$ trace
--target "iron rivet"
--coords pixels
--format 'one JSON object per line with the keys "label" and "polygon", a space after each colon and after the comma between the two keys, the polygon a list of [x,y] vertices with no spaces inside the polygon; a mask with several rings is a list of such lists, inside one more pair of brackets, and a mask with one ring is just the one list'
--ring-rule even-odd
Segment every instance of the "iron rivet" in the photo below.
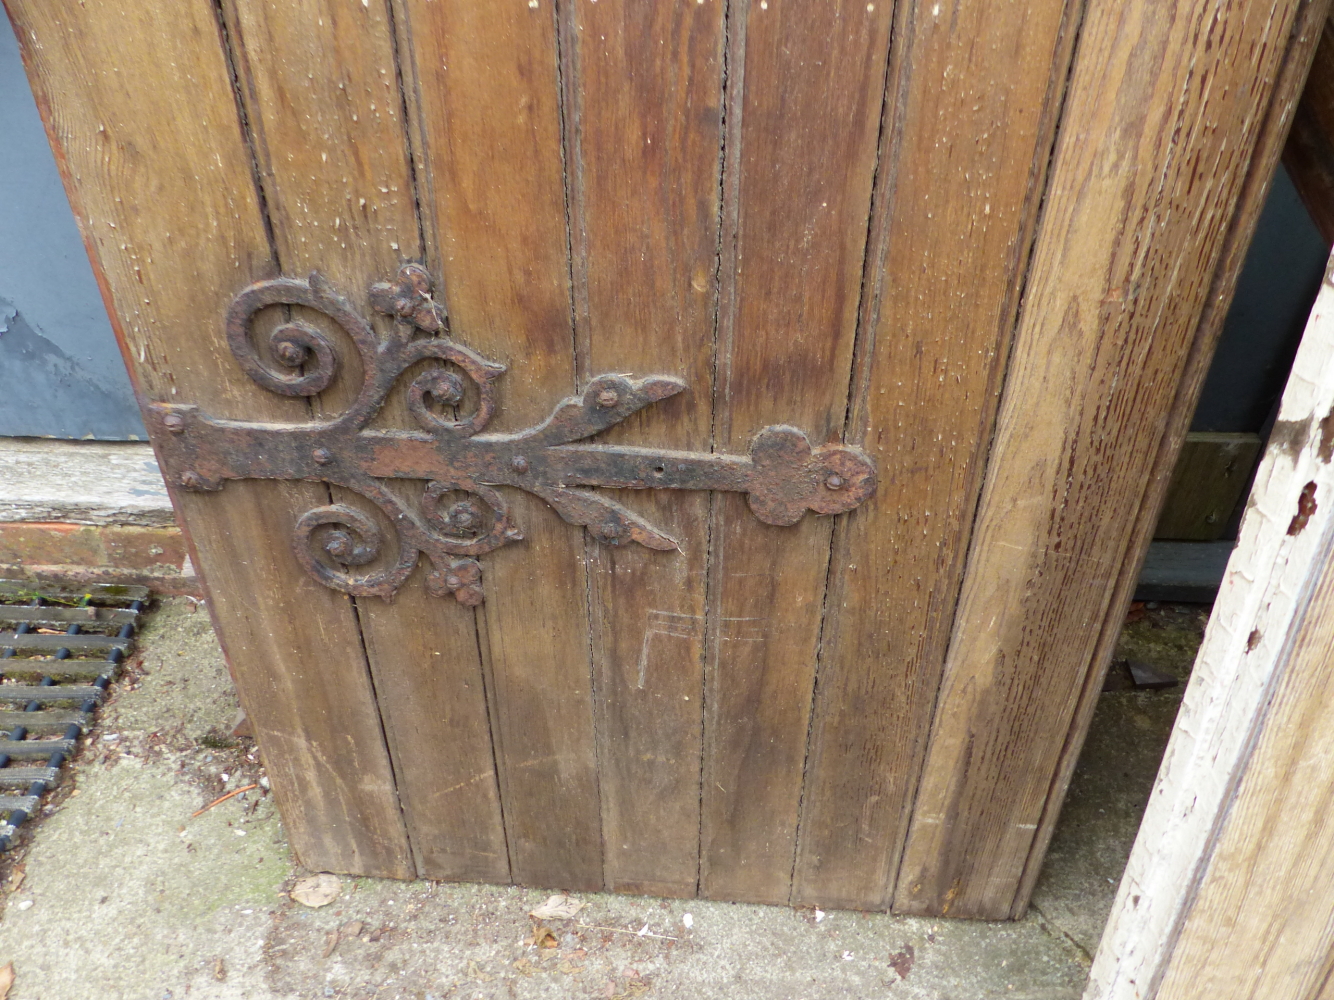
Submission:
{"label": "iron rivet", "polygon": [[198,489],[202,484],[202,480],[198,473],[192,470],[188,470],[181,474],[180,481],[182,486],[188,489]]}
{"label": "iron rivet", "polygon": [[328,464],[333,461],[333,457],[330,451],[324,448],[318,448],[313,452],[312,456],[315,462],[322,465]]}
{"label": "iron rivet", "polygon": [[600,391],[597,397],[597,403],[600,407],[609,408],[617,405],[620,400],[619,394],[614,389],[605,389]]}
{"label": "iron rivet", "polygon": [[284,341],[277,345],[275,353],[279,361],[288,367],[295,367],[301,364],[305,359],[307,351],[302,345],[289,341]]}
{"label": "iron rivet", "polygon": [[163,424],[169,432],[178,434],[184,431],[185,423],[183,417],[175,413],[169,413],[163,419]]}
{"label": "iron rivet", "polygon": [[527,472],[529,468],[529,464],[526,458],[520,455],[515,455],[511,461],[511,465],[514,471],[521,474]]}
{"label": "iron rivet", "polygon": [[844,484],[844,480],[839,476],[835,474],[830,476],[826,479],[825,484],[829,489],[834,490],[840,489]]}
{"label": "iron rivet", "polygon": [[462,583],[461,578],[455,575],[450,575],[446,577],[446,584],[451,589],[457,589]]}

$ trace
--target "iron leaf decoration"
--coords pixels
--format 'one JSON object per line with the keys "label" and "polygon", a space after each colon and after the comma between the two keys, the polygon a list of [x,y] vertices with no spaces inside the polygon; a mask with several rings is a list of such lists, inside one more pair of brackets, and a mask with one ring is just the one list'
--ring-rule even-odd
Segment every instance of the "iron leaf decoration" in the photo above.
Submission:
{"label": "iron leaf decoration", "polygon": [[[659,550],[678,549],[677,542],[630,510],[587,487],[745,491],[752,513],[770,525],[795,525],[806,513],[837,514],[861,505],[876,489],[875,467],[861,450],[840,444],[813,447],[801,430],[779,424],[759,431],[745,456],[613,446],[587,441],[635,412],[687,388],[672,377],[606,374],[592,380],[581,395],[563,399],[542,423],[515,433],[482,433],[495,410],[495,382],[506,369],[449,338],[444,311],[432,298],[430,277],[421,266],[408,264],[393,283],[377,283],[370,288],[371,305],[396,320],[389,336],[381,340],[361,314],[318,275],[260,281],[240,292],[226,318],[226,339],[239,365],[251,379],[269,391],[288,396],[314,396],[331,385],[340,365],[327,333],[296,318],[277,326],[268,337],[267,360],[254,343],[253,319],[268,306],[297,306],[323,313],[349,337],[360,357],[363,378],[357,397],[342,414],[331,420],[291,425],[213,419],[192,405],[158,403],[149,407],[161,460],[169,480],[188,490],[219,490],[227,479],[318,480],[354,491],[381,510],[397,534],[396,552],[383,560],[384,534],[376,519],[349,504],[333,504],[312,509],[298,519],[292,536],[296,557],[315,580],[351,595],[392,598],[425,552],[432,565],[424,583],[428,591],[474,607],[483,600],[478,556],[523,538],[498,487],[519,488],[544,499],[565,521],[582,526],[598,541],[614,545],[631,542]],[[406,402],[419,430],[380,430],[367,427],[405,371],[424,360],[436,363],[408,383]],[[387,484],[395,480],[427,481],[419,502],[409,502]]]}

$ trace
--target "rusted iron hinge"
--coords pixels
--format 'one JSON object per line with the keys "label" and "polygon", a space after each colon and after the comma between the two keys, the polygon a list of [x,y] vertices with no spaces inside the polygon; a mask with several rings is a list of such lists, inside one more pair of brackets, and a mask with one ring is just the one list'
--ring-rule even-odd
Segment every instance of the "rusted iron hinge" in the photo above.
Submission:
{"label": "rusted iron hinge", "polygon": [[[513,433],[481,433],[495,410],[495,381],[506,369],[449,338],[442,308],[432,299],[429,275],[418,265],[405,265],[394,283],[377,283],[369,290],[372,307],[395,318],[391,335],[381,340],[366,319],[316,273],[305,279],[280,278],[255,283],[236,296],[226,319],[226,335],[232,352],[247,376],[269,391],[290,396],[314,396],[332,384],[339,360],[327,334],[296,317],[284,322],[268,335],[268,360],[262,358],[252,338],[252,322],[260,311],[273,306],[302,306],[326,315],[350,337],[360,355],[363,381],[355,401],[338,418],[288,426],[217,419],[188,404],[154,403],[148,411],[167,480],[188,490],[219,490],[227,479],[313,480],[342,486],[373,502],[387,517],[398,536],[397,559],[381,560],[383,532],[372,515],[344,503],[318,507],[298,518],[293,539],[297,558],[316,581],[349,594],[391,598],[412,572],[423,551],[433,564],[424,584],[429,592],[475,606],[482,601],[481,567],[475,557],[523,538],[498,487],[516,487],[542,498],[567,522],[584,526],[595,539],[612,545],[631,541],[657,550],[677,550],[678,543],[625,507],[583,487],[745,491],[752,513],[770,525],[793,525],[808,511],[832,515],[856,508],[876,490],[875,466],[861,450],[840,444],[813,447],[803,432],[790,426],[768,426],[754,436],[747,456],[588,444],[584,440],[686,387],[679,378],[604,374],[592,380],[580,396],[564,399],[541,424]],[[368,428],[402,373],[423,361],[437,362],[408,383],[406,401],[419,432]],[[419,502],[408,502],[386,483],[395,480],[427,481]]]}

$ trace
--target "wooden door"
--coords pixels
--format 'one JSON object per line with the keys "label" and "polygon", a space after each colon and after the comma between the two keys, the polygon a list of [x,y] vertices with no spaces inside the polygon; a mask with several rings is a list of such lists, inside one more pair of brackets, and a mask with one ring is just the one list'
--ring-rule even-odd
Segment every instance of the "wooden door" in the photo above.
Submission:
{"label": "wooden door", "polygon": [[[143,0],[6,0],[239,686],[298,857],[312,869],[986,917],[1023,913],[1147,535],[1308,59],[1323,0],[941,0],[488,0]],[[515,478],[550,470],[499,444],[544,420],[564,397],[598,434],[580,460],[643,448],[637,472],[598,466],[530,490]],[[776,427],[765,446],[782,487],[835,514],[779,512],[715,476]],[[428,526],[466,540],[493,530],[493,505],[521,537],[460,565],[395,559]],[[445,482],[420,428],[468,419],[485,398],[495,408],[467,467]],[[334,449],[309,436],[365,403],[357,384],[389,354],[405,368],[380,412]],[[223,461],[195,441],[216,420],[244,421],[252,437]],[[797,431],[869,493],[831,501],[835,468],[801,458]],[[324,583],[378,573],[395,585],[357,588]]]}

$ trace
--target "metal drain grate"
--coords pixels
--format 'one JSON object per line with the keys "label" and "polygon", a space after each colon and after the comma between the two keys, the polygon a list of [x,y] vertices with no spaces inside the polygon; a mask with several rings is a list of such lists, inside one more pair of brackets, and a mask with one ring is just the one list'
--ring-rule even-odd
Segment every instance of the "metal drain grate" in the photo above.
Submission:
{"label": "metal drain grate", "polygon": [[35,588],[26,582],[0,580],[0,709],[0,833],[0,851],[8,850],[14,843],[16,831],[35,811],[43,795],[58,782],[61,768],[92,721],[93,714],[133,644],[133,634],[150,595],[148,588],[110,585]]}

